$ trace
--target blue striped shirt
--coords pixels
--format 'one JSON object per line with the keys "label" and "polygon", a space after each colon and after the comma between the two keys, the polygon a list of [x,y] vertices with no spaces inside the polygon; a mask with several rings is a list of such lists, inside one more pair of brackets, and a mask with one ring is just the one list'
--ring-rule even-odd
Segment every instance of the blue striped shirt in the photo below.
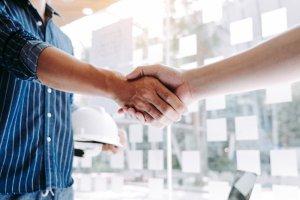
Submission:
{"label": "blue striped shirt", "polygon": [[46,8],[46,13],[49,18],[46,23],[42,23],[42,20],[37,11],[28,0],[0,0],[0,194],[20,194],[52,188],[64,188],[72,185],[73,181],[71,177],[73,150],[73,139],[70,118],[72,98],[71,94],[55,90],[40,83],[36,75],[37,67],[37,63],[40,53],[49,46],[54,46],[61,49],[66,52],[72,54],[72,46],[70,41],[52,21],[52,16],[58,15],[48,4]]}

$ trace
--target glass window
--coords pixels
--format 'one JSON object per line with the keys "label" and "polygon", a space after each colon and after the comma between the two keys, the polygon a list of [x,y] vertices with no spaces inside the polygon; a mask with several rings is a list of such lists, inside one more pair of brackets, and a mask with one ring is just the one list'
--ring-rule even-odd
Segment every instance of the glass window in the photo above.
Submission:
{"label": "glass window", "polygon": [[[113,117],[120,128],[127,131],[129,143],[128,148],[122,153],[114,155],[89,153],[89,157],[74,159],[74,174],[76,199],[142,199],[167,199],[171,193],[174,199],[227,199],[236,170],[245,170],[255,172],[259,175],[253,191],[252,199],[286,199],[287,196],[298,199],[299,189],[298,183],[299,176],[298,157],[300,142],[300,125],[299,121],[300,107],[300,85],[296,83],[243,93],[212,97],[189,106],[189,112],[184,115],[181,120],[170,127],[171,135],[167,130],[138,125],[136,121],[128,117],[115,114],[116,107],[110,106],[101,99],[81,96],[75,96],[77,106],[104,106]],[[146,1],[120,0],[108,8],[67,25],[63,29],[72,39],[77,57],[101,66],[105,66],[126,74],[138,65],[167,62],[172,66],[181,69],[189,69],[216,62],[237,52],[245,50],[265,38],[280,33],[288,28],[287,18],[296,19],[300,18],[300,13],[292,10],[295,1],[282,1],[280,5],[277,0],[259,1],[216,0],[211,1],[170,0],[168,5],[165,0]],[[166,15],[166,10],[170,11],[170,19]],[[116,30],[113,35],[108,30]],[[173,147],[167,145],[170,140]],[[236,13],[232,15],[232,7]]]}

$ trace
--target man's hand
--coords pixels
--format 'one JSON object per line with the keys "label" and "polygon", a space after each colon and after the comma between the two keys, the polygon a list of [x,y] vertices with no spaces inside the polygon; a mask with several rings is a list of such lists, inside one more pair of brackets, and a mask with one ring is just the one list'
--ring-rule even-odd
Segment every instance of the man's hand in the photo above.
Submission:
{"label": "man's hand", "polygon": [[166,66],[160,65],[151,65],[147,66],[144,66],[138,67],[126,77],[129,80],[134,80],[140,78],[144,76],[150,76],[156,78],[173,92],[185,103],[189,102],[191,100],[192,96],[188,82],[185,78],[183,74],[179,71],[175,69]]}
{"label": "man's hand", "polygon": [[[127,74],[127,79],[130,80],[135,80],[145,76],[151,76],[157,79],[167,87],[179,97],[181,101],[187,104],[192,100],[192,94],[189,86],[187,80],[185,80],[184,75],[180,72],[174,69],[165,66],[159,65],[150,65],[152,66],[137,67],[133,72],[128,75]],[[131,107],[125,106],[119,110],[119,113],[127,113],[131,115],[133,117],[135,117],[141,121],[147,120],[147,116],[143,115],[143,113],[139,112],[133,107]]]}
{"label": "man's hand", "polygon": [[125,81],[124,85],[119,85],[115,100],[123,107],[133,108],[144,116],[140,120],[144,123],[154,123],[159,122],[164,126],[168,125],[173,122],[180,120],[182,114],[186,109],[182,101],[159,81],[157,79],[149,77],[143,77],[137,80],[129,81]]}

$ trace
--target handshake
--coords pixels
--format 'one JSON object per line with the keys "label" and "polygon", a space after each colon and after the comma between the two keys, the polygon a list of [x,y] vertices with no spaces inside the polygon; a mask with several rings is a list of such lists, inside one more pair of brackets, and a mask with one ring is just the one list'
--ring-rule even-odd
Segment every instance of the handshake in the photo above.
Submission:
{"label": "handshake", "polygon": [[152,66],[139,67],[127,76],[123,83],[124,85],[118,85],[118,92],[116,93],[114,98],[121,107],[118,113],[127,113],[132,117],[137,119],[142,123],[159,127],[163,127],[180,120],[182,114],[187,111],[186,104],[191,101],[192,97],[191,89],[187,81],[182,73],[174,69],[159,65],[150,65]]}

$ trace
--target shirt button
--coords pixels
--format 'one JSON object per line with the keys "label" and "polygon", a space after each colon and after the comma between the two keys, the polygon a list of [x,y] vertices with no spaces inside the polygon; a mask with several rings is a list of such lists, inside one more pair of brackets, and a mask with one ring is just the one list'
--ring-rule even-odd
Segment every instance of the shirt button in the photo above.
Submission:
{"label": "shirt button", "polygon": [[51,137],[47,137],[47,142],[51,143],[49,142],[51,142]]}
{"label": "shirt button", "polygon": [[50,88],[48,88],[47,91],[50,95],[52,93],[52,89]]}
{"label": "shirt button", "polygon": [[52,117],[52,114],[51,113],[47,113],[47,117],[50,118]]}
{"label": "shirt button", "polygon": [[43,23],[40,21],[39,20],[36,24],[39,26],[42,26]]}

